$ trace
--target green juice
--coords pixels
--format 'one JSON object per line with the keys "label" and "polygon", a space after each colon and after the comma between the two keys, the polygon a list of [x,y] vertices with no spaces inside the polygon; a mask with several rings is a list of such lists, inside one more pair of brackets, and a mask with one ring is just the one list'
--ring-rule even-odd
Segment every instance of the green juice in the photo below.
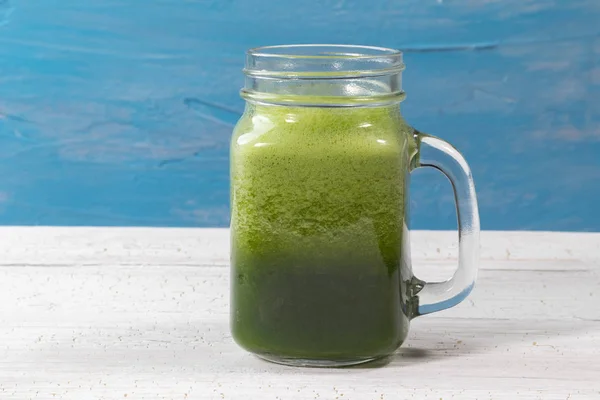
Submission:
{"label": "green juice", "polygon": [[411,277],[407,251],[403,251],[407,238],[405,205],[408,194],[408,165],[412,144],[412,131],[403,120],[397,105],[386,107],[310,107],[262,106],[250,104],[234,131],[231,153],[232,310],[231,321],[234,339],[245,349],[266,357],[320,360],[347,360],[368,359],[389,354],[402,343],[408,330],[409,319],[407,283]]}

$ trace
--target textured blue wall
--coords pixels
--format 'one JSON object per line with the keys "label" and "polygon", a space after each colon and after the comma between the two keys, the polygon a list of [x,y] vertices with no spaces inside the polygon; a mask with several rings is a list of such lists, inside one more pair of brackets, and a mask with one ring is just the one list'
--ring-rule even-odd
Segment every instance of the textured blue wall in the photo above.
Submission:
{"label": "textured blue wall", "polygon": [[[225,226],[228,222],[228,142],[232,125],[244,106],[237,93],[243,82],[241,71],[245,49],[259,45],[314,42],[369,44],[406,50],[405,88],[408,95],[403,107],[406,118],[416,127],[454,142],[471,163],[479,194],[483,229],[600,230],[600,0],[314,0],[310,1],[202,0],[0,0],[0,224],[90,225]],[[414,228],[454,228],[455,218],[449,184],[433,171],[414,173],[411,202]]]}

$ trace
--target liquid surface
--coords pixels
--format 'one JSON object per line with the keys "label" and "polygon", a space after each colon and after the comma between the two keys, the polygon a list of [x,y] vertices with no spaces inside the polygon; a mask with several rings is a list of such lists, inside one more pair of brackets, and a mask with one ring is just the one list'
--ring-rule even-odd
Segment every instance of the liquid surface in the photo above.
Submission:
{"label": "liquid surface", "polygon": [[272,106],[250,106],[236,127],[232,143],[231,173],[232,185],[232,329],[234,337],[241,346],[255,353],[291,358],[343,360],[386,355],[395,350],[404,339],[408,329],[406,281],[410,279],[410,271],[402,251],[405,226],[405,203],[411,130],[403,121],[397,107],[361,108],[308,108]]}

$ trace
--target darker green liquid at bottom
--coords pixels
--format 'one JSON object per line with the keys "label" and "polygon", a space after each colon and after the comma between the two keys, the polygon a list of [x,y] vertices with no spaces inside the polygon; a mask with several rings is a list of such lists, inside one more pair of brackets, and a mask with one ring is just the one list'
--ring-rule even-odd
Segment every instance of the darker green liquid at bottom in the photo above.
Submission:
{"label": "darker green liquid at bottom", "polygon": [[405,285],[400,281],[398,269],[390,272],[385,268],[367,268],[346,263],[335,265],[301,265],[294,256],[293,266],[269,267],[269,262],[262,263],[252,256],[257,265],[248,265],[247,260],[237,259],[233,265],[244,265],[243,272],[233,267],[232,282],[232,310],[232,331],[236,342],[246,349],[259,355],[301,359],[346,360],[381,357],[390,354],[400,346],[408,330],[408,320],[400,297]]}

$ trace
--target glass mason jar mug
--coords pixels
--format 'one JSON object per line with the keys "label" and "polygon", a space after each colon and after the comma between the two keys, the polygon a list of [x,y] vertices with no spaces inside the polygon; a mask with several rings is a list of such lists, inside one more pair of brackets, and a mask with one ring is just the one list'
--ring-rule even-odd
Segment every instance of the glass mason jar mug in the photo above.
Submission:
{"label": "glass mason jar mug", "polygon": [[[462,301],[471,292],[476,278],[479,246],[479,218],[474,185],[468,165],[458,151],[441,139],[421,133],[408,126],[401,116],[399,104],[405,96],[401,89],[402,53],[391,49],[362,46],[293,45],[258,48],[248,51],[245,71],[246,84],[241,93],[247,103],[245,111],[235,128],[231,145],[231,324],[233,338],[244,348],[269,361],[302,366],[342,366],[366,362],[392,354],[404,342],[412,318],[451,307]],[[444,282],[424,282],[413,275],[409,251],[408,212],[409,172],[420,167],[433,167],[444,173],[452,183],[459,223],[459,265],[452,278]]]}

